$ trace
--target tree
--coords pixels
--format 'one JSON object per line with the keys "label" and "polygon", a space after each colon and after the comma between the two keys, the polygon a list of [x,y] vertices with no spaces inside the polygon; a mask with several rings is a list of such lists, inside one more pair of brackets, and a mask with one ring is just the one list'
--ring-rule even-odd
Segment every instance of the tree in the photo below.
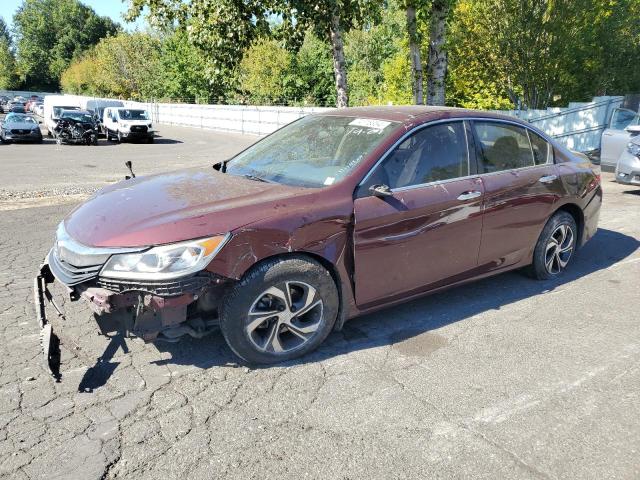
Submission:
{"label": "tree", "polygon": [[424,89],[423,84],[423,74],[421,48],[422,38],[418,26],[418,17],[417,12],[418,6],[422,6],[422,2],[414,0],[408,0],[405,5],[406,19],[406,26],[408,37],[410,60],[411,58],[412,80],[413,100],[415,104],[423,104]]}
{"label": "tree", "polygon": [[393,101],[388,95],[389,74],[392,69],[386,64],[400,54],[408,59],[407,50],[406,20],[405,13],[397,1],[392,0],[387,3],[382,13],[380,22],[363,28],[354,28],[345,37],[345,54],[348,60],[348,67],[350,98],[350,103],[354,105],[362,105],[375,104]]}
{"label": "tree", "polygon": [[427,105],[445,105],[445,90],[447,70],[447,52],[445,47],[447,23],[451,0],[432,0],[429,36],[429,50],[427,70],[428,85],[427,90]]}
{"label": "tree", "polygon": [[277,19],[277,34],[286,40],[291,47],[299,47],[309,27],[321,38],[325,38],[331,43],[336,91],[336,104],[340,107],[348,106],[347,73],[343,35],[357,23],[364,24],[366,19],[379,8],[376,0],[232,0],[129,0],[128,19],[136,19],[147,7],[152,23],[160,25],[177,24],[188,32],[190,40],[211,55],[212,66],[211,74],[224,83],[232,77],[231,73],[241,60],[241,52],[246,51],[258,37],[274,35],[273,19]]}
{"label": "tree", "polygon": [[10,45],[11,41],[11,38],[9,30],[5,21],[3,17],[0,16],[0,39],[5,39]]}
{"label": "tree", "polygon": [[0,89],[6,90],[16,88],[18,80],[15,70],[15,60],[11,45],[11,37],[4,19],[0,16]]}
{"label": "tree", "polygon": [[162,82],[162,71],[159,60],[160,40],[145,33],[136,32],[132,34],[126,33],[121,33],[116,36],[105,38],[82,58],[73,63],[62,75],[61,81],[64,91],[70,93],[81,93],[99,96],[107,96],[137,100],[146,100],[156,95],[158,91],[158,84]]}
{"label": "tree", "polygon": [[255,104],[286,104],[293,89],[293,81],[291,69],[293,61],[293,55],[275,40],[264,39],[253,44],[244,55],[239,66],[239,88]]}
{"label": "tree", "polygon": [[0,35],[0,90],[8,90],[17,88],[18,79],[15,70],[15,61],[9,42],[5,36]]}
{"label": "tree", "polygon": [[60,76],[74,58],[78,57],[102,38],[116,33],[119,27],[109,18],[99,16],[90,8],[75,0],[24,0],[14,16],[14,32],[17,50],[17,68],[26,88],[54,90],[58,88]]}

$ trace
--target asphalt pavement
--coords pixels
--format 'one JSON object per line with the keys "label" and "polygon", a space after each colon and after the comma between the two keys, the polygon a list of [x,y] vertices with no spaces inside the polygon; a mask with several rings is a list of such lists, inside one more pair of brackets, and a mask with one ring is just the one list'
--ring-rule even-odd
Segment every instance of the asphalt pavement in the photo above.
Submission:
{"label": "asphalt pavement", "polygon": [[167,479],[174,478],[301,479],[479,478],[494,479],[640,479],[640,189],[617,185],[610,174],[603,174],[605,196],[598,233],[577,255],[567,272],[555,281],[536,282],[515,271],[352,320],[316,352],[297,361],[267,368],[249,369],[239,364],[219,335],[154,345],[131,339],[101,337],[87,307],[80,302],[63,304],[67,319],[51,319],[62,340],[62,381],[56,384],[43,367],[31,288],[36,269],[50,246],[57,223],[88,192],[125,175],[124,161],[131,159],[139,175],[214,162],[255,141],[255,137],[161,126],[161,141],[151,145],[101,143],[99,147],[43,145],[0,145],[0,357],[0,477],[20,479]]}

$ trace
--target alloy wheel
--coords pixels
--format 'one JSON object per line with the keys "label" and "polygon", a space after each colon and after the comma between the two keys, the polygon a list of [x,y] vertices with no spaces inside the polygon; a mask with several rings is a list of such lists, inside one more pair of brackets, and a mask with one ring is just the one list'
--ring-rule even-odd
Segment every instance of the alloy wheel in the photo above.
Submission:
{"label": "alloy wheel", "polygon": [[548,241],[545,253],[545,265],[548,273],[552,275],[557,275],[565,268],[569,261],[573,252],[574,246],[574,234],[573,230],[569,225],[561,224],[553,232]]}
{"label": "alloy wheel", "polygon": [[282,354],[299,348],[313,338],[323,322],[323,302],[316,289],[307,283],[296,281],[287,281],[272,286],[259,295],[250,308],[245,330],[247,336],[256,349],[263,352]]}

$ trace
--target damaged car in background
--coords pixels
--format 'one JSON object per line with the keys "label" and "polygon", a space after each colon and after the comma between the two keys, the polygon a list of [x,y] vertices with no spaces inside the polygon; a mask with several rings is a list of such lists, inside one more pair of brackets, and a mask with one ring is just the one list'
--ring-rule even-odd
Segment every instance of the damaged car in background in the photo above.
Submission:
{"label": "damaged car in background", "polygon": [[545,280],[561,274],[578,250],[596,231],[602,196],[599,171],[583,157],[576,156],[537,129],[516,119],[469,110],[414,106],[340,109],[304,117],[273,133],[231,159],[210,167],[143,177],[134,177],[105,188],[70,213],[59,225],[54,244],[36,278],[34,290],[47,361],[54,371],[59,362],[58,340],[47,317],[47,302],[58,308],[47,285],[56,280],[64,286],[71,300],[88,301],[103,332],[123,330],[148,342],[177,339],[185,334],[200,338],[219,328],[232,351],[249,364],[268,364],[296,358],[317,348],[332,330],[339,330],[347,319],[449,287],[525,266],[534,278]]}

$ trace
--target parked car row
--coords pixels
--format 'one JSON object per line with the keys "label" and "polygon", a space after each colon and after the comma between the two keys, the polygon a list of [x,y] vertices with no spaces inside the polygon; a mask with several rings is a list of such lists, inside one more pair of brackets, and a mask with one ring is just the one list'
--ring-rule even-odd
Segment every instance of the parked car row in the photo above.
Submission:
{"label": "parked car row", "polygon": [[53,95],[45,97],[43,103],[35,96],[27,100],[21,97],[5,102],[6,110],[10,112],[4,121],[0,123],[0,138],[3,143],[18,141],[28,141],[43,142],[38,120],[25,112],[29,110],[42,119],[47,135],[56,139],[57,144],[74,144],[97,145],[99,136],[104,136],[110,141],[144,140],[150,143],[154,142],[155,132],[148,112],[143,109],[128,108],[120,101],[91,100],[87,102],[84,109],[71,97]]}
{"label": "parked car row", "polygon": [[12,99],[4,95],[0,97],[0,113],[23,113],[34,112],[36,106],[43,103],[43,98],[37,95],[32,95],[28,99],[22,96],[16,96]]}
{"label": "parked car row", "polygon": [[82,121],[86,129],[91,122],[91,129],[95,131],[96,135],[104,136],[109,140],[116,140],[120,142],[127,140],[145,140],[149,142],[154,142],[155,132],[147,110],[141,109],[133,109],[124,106],[123,102],[115,100],[90,100],[83,106],[80,102],[65,96],[54,95],[45,97],[43,108],[43,121],[48,134],[57,138],[56,129],[58,124],[63,117],[72,118],[76,115],[91,115],[92,122]]}

